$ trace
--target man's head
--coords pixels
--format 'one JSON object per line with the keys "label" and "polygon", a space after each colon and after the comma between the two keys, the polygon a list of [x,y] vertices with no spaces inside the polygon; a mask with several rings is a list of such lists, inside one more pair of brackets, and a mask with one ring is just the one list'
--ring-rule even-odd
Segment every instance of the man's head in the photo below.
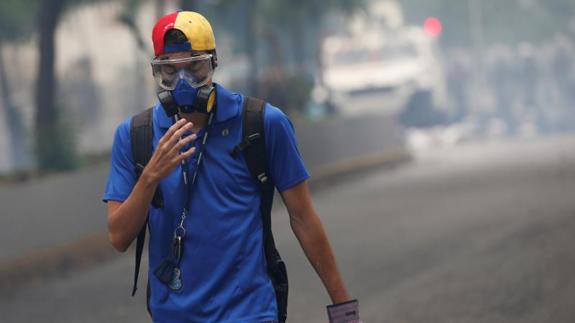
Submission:
{"label": "man's head", "polygon": [[211,105],[200,109],[195,102],[199,93],[209,93],[213,100],[213,91],[211,87],[213,71],[217,64],[215,38],[209,22],[200,14],[193,12],[186,11],[172,13],[161,17],[154,26],[152,36],[155,57],[152,62],[152,71],[158,85],[162,91],[169,91],[182,111],[207,111],[211,110]]}
{"label": "man's head", "polygon": [[[187,11],[182,11],[169,14],[159,18],[154,27],[152,32],[152,36],[155,58],[152,62],[153,73],[160,87],[165,89],[172,90],[171,85],[165,84],[167,80],[157,79],[160,77],[168,77],[168,84],[170,76],[177,77],[177,75],[170,75],[173,69],[181,69],[186,67],[186,63],[190,65],[187,71],[200,73],[200,77],[207,76],[211,79],[211,73],[217,65],[217,61],[215,40],[212,28],[208,21],[199,13]],[[175,59],[177,63],[173,64],[170,61]],[[195,57],[195,59],[184,59],[187,57]],[[205,61],[201,58],[210,58]],[[212,66],[207,66],[209,61]],[[190,82],[193,87],[194,82]]]}

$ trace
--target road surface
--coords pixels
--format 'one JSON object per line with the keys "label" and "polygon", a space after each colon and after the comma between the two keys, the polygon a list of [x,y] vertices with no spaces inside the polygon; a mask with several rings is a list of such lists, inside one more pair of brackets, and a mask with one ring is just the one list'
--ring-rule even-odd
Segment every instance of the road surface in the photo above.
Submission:
{"label": "road surface", "polygon": [[[575,321],[575,179],[575,136],[491,143],[475,143],[457,147],[430,150],[419,154],[413,163],[391,170],[378,170],[314,191],[314,201],[329,234],[343,275],[352,294],[359,298],[364,322],[424,323],[435,322],[477,322],[566,323]],[[98,266],[47,281],[31,283],[14,292],[0,296],[0,310],[3,322],[148,322],[142,290],[137,298],[129,298],[133,255],[123,254]],[[286,211],[279,207],[274,214],[274,228],[279,248],[287,263],[291,282],[289,313],[290,322],[325,322],[325,307],[329,299],[290,231]]]}

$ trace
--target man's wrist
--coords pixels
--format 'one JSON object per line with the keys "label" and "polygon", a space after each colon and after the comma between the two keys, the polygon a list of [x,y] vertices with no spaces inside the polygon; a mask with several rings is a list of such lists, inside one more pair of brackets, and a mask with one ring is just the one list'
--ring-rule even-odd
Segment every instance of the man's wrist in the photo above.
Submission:
{"label": "man's wrist", "polygon": [[339,291],[334,291],[330,293],[330,297],[333,304],[341,303],[344,302],[348,301],[352,299],[350,295],[348,294],[346,290],[337,290]]}
{"label": "man's wrist", "polygon": [[146,188],[153,189],[155,189],[159,183],[159,180],[151,174],[148,172],[144,170],[141,175],[140,178],[140,180]]}

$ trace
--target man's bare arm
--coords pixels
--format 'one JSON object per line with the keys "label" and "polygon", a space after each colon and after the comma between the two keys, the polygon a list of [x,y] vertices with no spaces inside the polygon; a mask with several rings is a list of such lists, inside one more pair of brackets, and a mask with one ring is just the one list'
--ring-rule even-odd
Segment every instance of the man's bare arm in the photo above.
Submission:
{"label": "man's bare arm", "polygon": [[290,225],[309,261],[312,265],[322,281],[333,303],[339,303],[349,300],[350,296],[345,288],[336,264],[334,255],[320,219],[313,207],[310,195],[307,181],[304,181],[281,193],[282,198],[290,216]]}
{"label": "man's bare arm", "polygon": [[146,220],[148,209],[158,184],[162,179],[172,172],[179,163],[184,159],[192,155],[195,151],[194,147],[184,152],[180,153],[181,149],[196,138],[195,133],[180,140],[186,131],[192,129],[193,124],[182,119],[174,124],[159,141],[158,146],[127,199],[123,202],[113,201],[108,201],[108,237],[113,246],[119,251],[124,252],[136,237]]}
{"label": "man's bare arm", "polygon": [[124,202],[112,201],[108,201],[108,238],[115,249],[122,252],[126,251],[139,232],[142,227],[145,223],[149,206],[153,197],[157,184],[142,176],[141,176],[128,198]]}

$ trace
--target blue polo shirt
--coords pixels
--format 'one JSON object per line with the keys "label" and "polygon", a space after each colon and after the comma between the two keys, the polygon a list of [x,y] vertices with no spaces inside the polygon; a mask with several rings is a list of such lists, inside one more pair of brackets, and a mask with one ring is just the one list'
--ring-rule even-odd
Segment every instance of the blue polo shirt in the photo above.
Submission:
{"label": "blue polo shirt", "polygon": [[[242,139],[242,117],[243,95],[231,92],[216,84],[217,106],[215,118],[209,133],[197,179],[190,196],[186,196],[180,165],[159,184],[164,200],[164,207],[159,209],[150,208],[149,221],[149,280],[151,291],[150,305],[154,322],[260,322],[277,320],[277,309],[273,287],[266,271],[266,262],[263,249],[261,216],[259,211],[260,199],[258,188],[248,169],[243,155],[232,156],[230,152]],[[265,111],[264,120],[267,159],[270,166],[270,175],[278,191],[283,191],[309,178],[297,148],[293,126],[285,115],[278,109],[268,104]],[[114,137],[109,177],[102,200],[124,201],[129,195],[136,181],[130,143],[130,117],[118,126]],[[187,202],[190,211],[185,223],[186,233],[181,264],[183,287],[178,291],[171,290],[159,281],[152,273],[169,254],[174,231],[179,222],[183,204]],[[154,149],[166,131],[173,123],[159,104],[153,108],[154,137],[153,142]],[[189,173],[193,175],[197,157],[195,153],[188,161]],[[198,139],[194,144],[200,144]]]}

